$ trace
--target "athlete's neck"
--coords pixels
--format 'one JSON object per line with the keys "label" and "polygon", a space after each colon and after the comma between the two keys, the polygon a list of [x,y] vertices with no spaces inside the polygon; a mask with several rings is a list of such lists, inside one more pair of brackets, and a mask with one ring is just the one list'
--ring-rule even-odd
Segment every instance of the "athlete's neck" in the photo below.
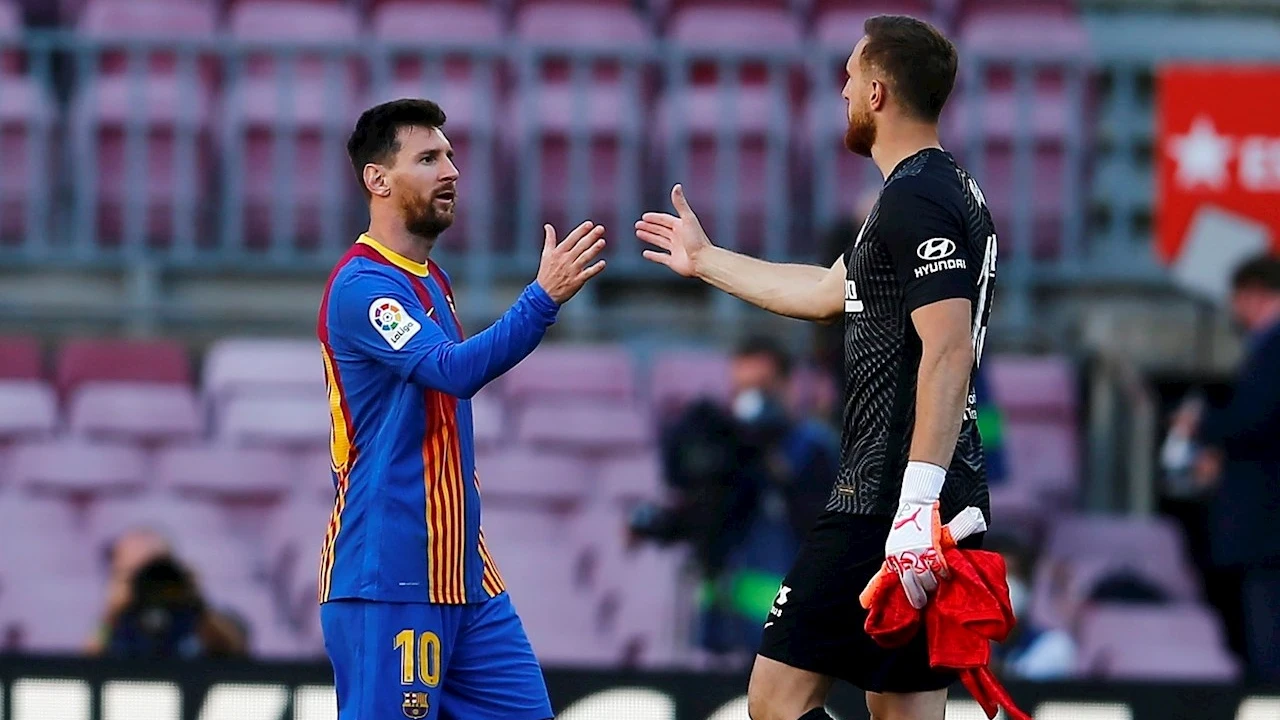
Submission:
{"label": "athlete's neck", "polygon": [[425,265],[436,240],[436,237],[425,237],[412,234],[404,226],[403,221],[398,218],[387,220],[376,218],[371,221],[367,234],[392,251],[410,260]]}
{"label": "athlete's neck", "polygon": [[871,151],[873,160],[886,179],[902,161],[927,148],[941,148],[936,124],[904,120],[897,120],[892,123],[882,123],[878,131],[876,141]]}

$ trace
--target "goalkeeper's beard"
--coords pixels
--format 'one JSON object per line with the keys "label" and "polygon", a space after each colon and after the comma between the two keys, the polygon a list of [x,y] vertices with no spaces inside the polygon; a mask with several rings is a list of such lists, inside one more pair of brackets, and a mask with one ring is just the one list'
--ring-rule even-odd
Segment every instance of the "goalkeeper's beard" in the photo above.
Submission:
{"label": "goalkeeper's beard", "polygon": [[450,227],[454,218],[454,210],[452,205],[448,210],[440,211],[436,208],[434,196],[407,198],[401,202],[402,215],[405,219],[405,228],[411,234],[429,241],[434,241],[439,235]]}
{"label": "goalkeeper's beard", "polygon": [[864,157],[871,157],[877,134],[877,129],[875,119],[870,111],[858,108],[854,108],[848,120],[844,141],[845,147],[851,152]]}

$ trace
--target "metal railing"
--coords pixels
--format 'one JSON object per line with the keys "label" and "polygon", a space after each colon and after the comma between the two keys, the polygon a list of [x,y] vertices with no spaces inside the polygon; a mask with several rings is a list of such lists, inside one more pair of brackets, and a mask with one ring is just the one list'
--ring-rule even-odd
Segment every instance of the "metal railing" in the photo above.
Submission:
{"label": "metal railing", "polygon": [[[379,43],[289,44],[232,41],[108,41],[49,31],[10,40],[0,52],[20,54],[22,70],[0,84],[5,133],[22,141],[0,145],[0,163],[28,180],[6,179],[0,208],[0,260],[212,269],[322,268],[334,260],[365,222],[363,202],[343,151],[346,137],[360,109],[405,92],[439,99],[451,118],[445,132],[456,142],[463,173],[460,218],[439,249],[467,280],[482,286],[497,276],[534,267],[540,222],[551,216],[567,223],[605,211],[614,227],[617,273],[647,272],[628,242],[630,221],[648,207],[666,207],[670,184],[703,177],[711,187],[691,187],[718,243],[781,260],[816,260],[813,241],[840,215],[852,212],[854,196],[880,180],[871,162],[859,160],[867,184],[853,188],[838,177],[844,123],[838,76],[848,49],[693,51],[660,43],[641,47],[557,48],[520,43],[439,45]],[[1001,142],[978,119],[988,67],[1012,67],[1018,120],[1014,124],[1008,215],[1000,229],[1006,292],[1021,297],[1037,278],[1088,264],[1092,249],[1084,229],[1084,178],[1089,142],[1083,101],[1091,68],[1074,58],[1004,56],[965,51],[962,83],[948,113],[971,113],[955,152],[983,184],[988,142]],[[1037,199],[1037,141],[1030,120],[1035,101],[1034,74],[1047,65],[1066,69],[1066,134],[1054,139],[1064,156],[1061,198]],[[1038,207],[1051,207],[1062,229],[1049,255],[1035,255]],[[714,93],[718,119],[712,133],[684,103],[697,93]],[[759,67],[758,80],[737,80],[739,69]],[[710,86],[698,74],[708,65],[716,71]],[[5,92],[22,92],[22,102],[6,102]],[[28,97],[46,100],[46,112],[37,110]],[[21,160],[3,156],[17,147],[25,154]]]}

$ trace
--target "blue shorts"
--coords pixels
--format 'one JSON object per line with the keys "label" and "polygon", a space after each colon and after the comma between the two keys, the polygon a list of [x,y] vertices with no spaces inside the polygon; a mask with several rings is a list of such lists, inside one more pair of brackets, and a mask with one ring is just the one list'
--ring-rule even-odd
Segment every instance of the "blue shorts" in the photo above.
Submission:
{"label": "blue shorts", "polygon": [[464,605],[337,600],[322,604],[320,615],[325,646],[334,669],[339,720],[537,720],[554,718],[540,666],[508,595],[504,593],[484,603]]}

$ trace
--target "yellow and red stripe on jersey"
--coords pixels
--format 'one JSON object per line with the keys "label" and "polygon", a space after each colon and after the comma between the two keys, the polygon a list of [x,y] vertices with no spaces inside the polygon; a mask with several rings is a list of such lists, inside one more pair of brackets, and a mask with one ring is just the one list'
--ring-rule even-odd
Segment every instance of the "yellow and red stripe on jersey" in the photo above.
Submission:
{"label": "yellow and red stripe on jersey", "polygon": [[466,526],[463,466],[456,413],[456,398],[429,389],[424,395],[427,412],[427,432],[423,447],[424,481],[427,495],[428,559],[430,577],[429,602],[461,605],[466,602],[465,575]]}

